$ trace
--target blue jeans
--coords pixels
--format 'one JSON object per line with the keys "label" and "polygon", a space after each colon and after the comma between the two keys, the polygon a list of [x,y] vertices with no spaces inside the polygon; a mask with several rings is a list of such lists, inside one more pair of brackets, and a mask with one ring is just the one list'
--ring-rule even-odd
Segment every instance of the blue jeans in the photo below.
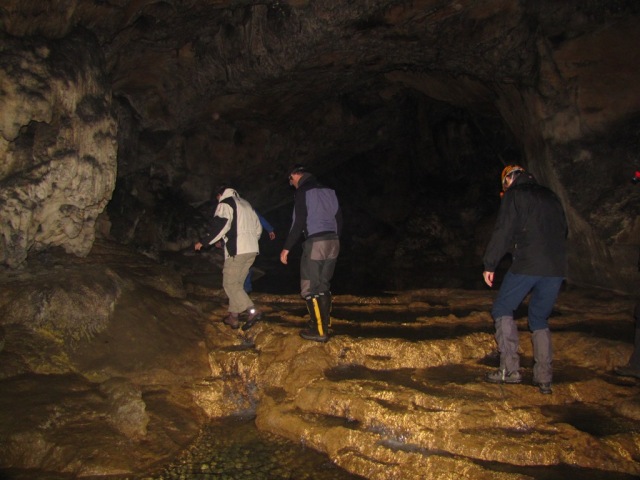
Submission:
{"label": "blue jeans", "polygon": [[551,313],[563,281],[563,277],[536,276],[521,274],[516,274],[509,271],[505,276],[492,308],[492,315],[495,320],[503,316],[513,317],[514,312],[527,295],[531,292],[528,309],[528,322],[530,330],[534,331],[548,328],[548,319]]}

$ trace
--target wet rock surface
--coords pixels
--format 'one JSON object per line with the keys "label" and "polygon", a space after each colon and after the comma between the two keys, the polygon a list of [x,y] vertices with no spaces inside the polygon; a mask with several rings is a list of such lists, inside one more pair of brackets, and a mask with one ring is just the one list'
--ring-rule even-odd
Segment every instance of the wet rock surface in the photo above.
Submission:
{"label": "wet rock surface", "polygon": [[[118,478],[240,478],[257,467],[246,458],[272,455],[286,464],[287,450],[277,442],[289,442],[292,454],[301,447],[325,454],[334,478],[317,466],[318,478],[420,479],[425,478],[513,479],[543,478],[632,479],[640,474],[640,380],[613,375],[612,367],[625,364],[632,350],[632,299],[609,292],[566,288],[561,294],[551,319],[555,354],[553,395],[541,395],[531,383],[532,351],[524,308],[518,311],[524,383],[505,386],[483,383],[483,376],[497,366],[490,307],[494,293],[488,289],[420,288],[358,296],[341,290],[349,285],[336,285],[331,339],[326,345],[302,340],[297,333],[306,321],[304,306],[296,293],[259,293],[279,280],[269,272],[255,282],[254,301],[266,312],[263,320],[246,332],[230,330],[220,322],[227,308],[215,260],[185,254],[183,263],[153,260],[122,247],[99,242],[85,259],[49,253],[20,271],[6,271],[1,274],[0,323],[4,332],[4,347],[0,352],[0,478],[65,478],[109,475]],[[246,427],[221,422],[231,416],[251,417],[263,440],[243,447],[244,440],[224,444],[224,431],[242,431]],[[288,478],[298,468],[292,459],[285,470],[264,463],[263,478]],[[71,311],[79,325],[93,325],[82,335],[70,335],[63,320]],[[221,450],[228,452],[236,467],[220,462]],[[263,446],[273,439],[274,451]]]}

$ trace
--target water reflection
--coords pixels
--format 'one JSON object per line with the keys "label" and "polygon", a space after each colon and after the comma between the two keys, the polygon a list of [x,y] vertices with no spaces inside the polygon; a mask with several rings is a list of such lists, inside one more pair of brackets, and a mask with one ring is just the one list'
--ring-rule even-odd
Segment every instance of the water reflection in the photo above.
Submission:
{"label": "water reflection", "polygon": [[579,430],[598,438],[619,434],[625,434],[632,433],[637,435],[640,431],[640,422],[636,420],[618,415],[613,412],[609,409],[606,410],[599,406],[593,405],[587,405],[578,402],[568,405],[549,405],[541,407],[541,412],[545,415],[553,419],[553,423],[566,423]]}
{"label": "water reflection", "polygon": [[145,480],[202,480],[209,479],[224,480],[258,480],[262,479],[275,480],[281,479],[286,480],[355,480],[364,478],[349,473],[339,468],[324,455],[308,448],[269,433],[260,431],[255,426],[252,418],[240,418],[234,417],[219,421],[206,427],[196,442],[170,466],[156,476],[145,477]]}

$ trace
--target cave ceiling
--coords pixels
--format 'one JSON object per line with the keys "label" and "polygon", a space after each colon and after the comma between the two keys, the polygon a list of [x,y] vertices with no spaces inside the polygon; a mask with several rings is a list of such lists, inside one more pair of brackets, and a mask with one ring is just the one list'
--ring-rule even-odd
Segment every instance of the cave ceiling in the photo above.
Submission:
{"label": "cave ceiling", "polygon": [[40,35],[59,39],[82,27],[94,33],[103,47],[114,96],[131,107],[142,129],[154,131],[193,132],[221,119],[242,129],[263,125],[276,132],[286,133],[307,123],[317,123],[314,113],[334,101],[351,106],[352,114],[364,109],[372,109],[404,88],[420,89],[429,97],[467,108],[492,109],[493,93],[486,85],[496,82],[523,85],[536,77],[537,59],[536,36],[531,33],[540,29],[560,41],[591,27],[593,20],[588,15],[615,15],[615,4],[606,8],[599,6],[575,16],[571,1],[560,7],[553,2],[473,1],[290,1],[257,2],[237,1],[98,1],[52,2],[22,0],[5,2],[2,12],[7,33],[17,36]]}
{"label": "cave ceiling", "polygon": [[[592,30],[595,26],[635,12],[634,2],[573,2],[493,0],[419,1],[232,1],[82,0],[72,1],[8,0],[1,9],[4,30],[11,36],[61,39],[83,28],[97,37],[104,56],[114,98],[129,110],[138,131],[163,132],[188,138],[210,137],[242,143],[249,133],[267,129],[274,152],[265,152],[267,162],[285,170],[295,157],[312,164],[320,159],[334,158],[338,163],[371,148],[386,122],[400,107],[392,101],[410,90],[432,100],[496,117],[496,84],[535,88],[540,71],[540,39],[559,45]],[[326,128],[318,128],[331,115],[342,117]],[[274,148],[274,138],[280,134],[290,140]],[[119,167],[124,174],[134,160],[130,158]],[[350,120],[367,116],[366,123]],[[257,174],[264,175],[266,169],[256,168]],[[251,164],[259,164],[262,158],[254,158]]]}

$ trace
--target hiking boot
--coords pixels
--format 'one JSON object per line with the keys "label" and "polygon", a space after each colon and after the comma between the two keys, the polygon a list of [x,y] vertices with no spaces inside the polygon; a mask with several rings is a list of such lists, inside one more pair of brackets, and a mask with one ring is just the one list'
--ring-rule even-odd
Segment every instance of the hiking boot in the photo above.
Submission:
{"label": "hiking boot", "polygon": [[615,366],[614,371],[615,375],[631,377],[640,378],[640,369],[634,367],[630,365],[626,365],[622,366],[616,367]]}
{"label": "hiking boot", "polygon": [[301,331],[299,334],[303,339],[326,343],[329,339],[329,335],[321,335],[313,328],[309,328]]}
{"label": "hiking boot", "polygon": [[490,383],[507,384],[516,384],[521,383],[522,377],[519,371],[515,371],[508,373],[504,370],[499,370],[486,374],[485,380]]}
{"label": "hiking boot", "polygon": [[552,394],[551,383],[540,383],[534,382],[534,385],[537,385],[541,394]]}
{"label": "hiking boot", "polygon": [[262,312],[261,312],[254,307],[249,308],[246,312],[249,315],[245,323],[243,325],[241,330],[246,331],[256,324],[260,320],[262,316]]}
{"label": "hiking boot", "polygon": [[234,330],[239,328],[239,322],[237,314],[235,314],[229,313],[229,315],[223,319],[223,323],[229,326]]}

